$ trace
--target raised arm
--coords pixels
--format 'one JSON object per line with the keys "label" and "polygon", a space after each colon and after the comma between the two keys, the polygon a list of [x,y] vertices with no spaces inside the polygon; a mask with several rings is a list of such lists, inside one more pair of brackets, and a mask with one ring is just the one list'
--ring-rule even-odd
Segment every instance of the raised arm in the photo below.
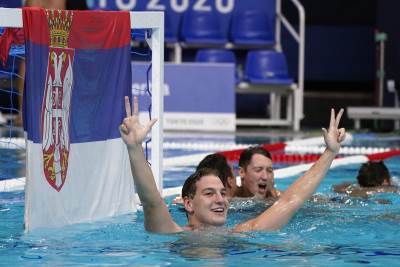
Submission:
{"label": "raised arm", "polygon": [[337,129],[343,112],[342,108],[336,117],[333,109],[332,108],[329,128],[327,131],[324,127],[323,130],[324,139],[327,147],[324,152],[315,164],[301,177],[292,184],[287,190],[283,192],[278,201],[274,203],[275,204],[257,217],[253,219],[238,225],[234,229],[235,232],[248,231],[258,231],[267,230],[265,231],[277,230],[286,225],[287,223],[299,208],[303,205],[305,201],[309,199],[315,191],[329,169],[332,162],[340,150],[340,144],[345,138],[345,128]]}
{"label": "raised arm", "polygon": [[182,231],[182,230],[173,220],[164,201],[160,195],[157,189],[154,177],[148,163],[145,158],[142,146],[142,142],[157,120],[153,119],[144,126],[140,124],[139,120],[138,105],[138,101],[137,97],[134,97],[133,106],[133,113],[131,113],[131,108],[129,100],[129,97],[125,97],[125,101],[126,117],[120,126],[120,130],[121,136],[127,147],[129,156],[132,174],[135,184],[136,189],[142,204],[144,213],[144,223],[145,229],[152,232],[165,233],[170,233]]}

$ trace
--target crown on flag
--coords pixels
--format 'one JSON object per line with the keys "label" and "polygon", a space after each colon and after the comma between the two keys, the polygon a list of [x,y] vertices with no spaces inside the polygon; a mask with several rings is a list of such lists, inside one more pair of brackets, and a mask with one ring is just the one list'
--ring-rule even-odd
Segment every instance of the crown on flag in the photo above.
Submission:
{"label": "crown on flag", "polygon": [[68,39],[71,26],[72,22],[73,12],[66,10],[47,10],[45,11],[48,23],[50,34],[50,46],[55,47],[66,48],[68,44]]}

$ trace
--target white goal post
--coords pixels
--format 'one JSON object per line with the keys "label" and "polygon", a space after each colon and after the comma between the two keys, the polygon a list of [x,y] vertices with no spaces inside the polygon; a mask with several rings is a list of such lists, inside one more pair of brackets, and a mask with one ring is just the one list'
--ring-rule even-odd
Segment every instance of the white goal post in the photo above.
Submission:
{"label": "white goal post", "polygon": [[[164,12],[146,12],[130,12],[131,29],[151,29],[152,33],[150,37],[147,41],[152,51],[152,78],[151,82],[152,94],[152,118],[158,118],[158,122],[153,126],[151,134],[152,139],[151,144],[152,153],[151,154],[151,167],[154,174],[159,191],[162,195],[163,181],[163,167],[162,163],[163,157],[163,151],[162,147],[163,139],[163,107],[164,85]],[[23,28],[22,13],[22,9],[16,8],[0,8],[0,27]]]}

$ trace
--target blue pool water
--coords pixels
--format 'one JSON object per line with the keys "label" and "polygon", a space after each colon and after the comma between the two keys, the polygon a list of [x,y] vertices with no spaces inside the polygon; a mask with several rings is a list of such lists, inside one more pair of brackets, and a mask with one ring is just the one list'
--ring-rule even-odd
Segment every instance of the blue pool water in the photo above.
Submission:
{"label": "blue pool water", "polygon": [[[39,230],[25,235],[23,231],[24,193],[20,192],[0,193],[0,266],[176,266],[348,266],[397,266],[400,259],[400,195],[396,193],[375,195],[369,199],[348,198],[332,193],[331,186],[344,181],[354,181],[359,165],[355,164],[333,169],[328,174],[316,193],[324,200],[314,202],[310,200],[281,231],[270,233],[257,232],[237,235],[229,235],[226,228],[213,230],[209,233],[186,233],[175,235],[160,235],[145,232],[143,226],[143,213],[123,215],[98,222],[67,226],[59,229]],[[266,207],[264,203],[248,201],[244,204],[232,203],[227,228],[258,214]],[[388,137],[377,139],[370,136],[365,136],[357,139],[357,145],[400,147],[400,139]],[[183,168],[167,170],[165,181],[167,188],[181,183],[192,170],[193,166]],[[397,183],[400,176],[400,157],[394,157],[385,161]],[[168,204],[175,220],[182,225],[186,223],[186,217],[179,207]],[[284,189],[298,177],[276,180],[279,189]],[[376,199],[385,199],[392,204],[378,204]],[[167,151],[167,156],[176,154],[172,151]],[[21,159],[21,155],[14,155],[17,159]],[[168,198],[166,202],[171,203],[172,198]],[[246,139],[239,142],[255,141]],[[179,156],[185,151],[178,151]],[[263,139],[259,142],[271,141]]]}

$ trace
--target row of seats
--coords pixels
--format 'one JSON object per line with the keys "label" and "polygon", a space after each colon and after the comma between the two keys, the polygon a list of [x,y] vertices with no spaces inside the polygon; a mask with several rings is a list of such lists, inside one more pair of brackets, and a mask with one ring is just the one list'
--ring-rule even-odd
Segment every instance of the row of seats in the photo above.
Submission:
{"label": "row of seats", "polygon": [[[247,53],[244,71],[244,80],[253,84],[272,84],[289,85],[293,83],[293,81],[289,75],[285,56],[282,52],[278,52],[271,50],[252,50]],[[211,62],[232,63],[236,64],[236,59],[235,55],[231,50],[223,49],[199,49],[196,54],[196,62]]]}
{"label": "row of seats", "polygon": [[204,44],[225,45],[228,41],[236,45],[273,45],[275,41],[273,27],[271,27],[271,18],[266,14],[257,10],[247,10],[245,11],[236,13],[232,15],[230,22],[229,28],[223,27],[219,17],[216,13],[210,12],[201,12],[195,11],[185,12],[180,21],[174,28],[167,12],[165,15],[165,41],[168,43],[176,43],[181,41],[190,44]]}

